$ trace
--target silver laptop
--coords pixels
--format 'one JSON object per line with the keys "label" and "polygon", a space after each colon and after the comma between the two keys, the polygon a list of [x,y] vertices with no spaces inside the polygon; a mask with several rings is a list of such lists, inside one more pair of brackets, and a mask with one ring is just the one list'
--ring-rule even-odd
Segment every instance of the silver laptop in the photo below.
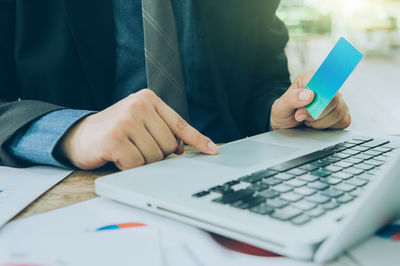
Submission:
{"label": "silver laptop", "polygon": [[96,194],[124,203],[176,219],[215,233],[241,241],[293,258],[322,262],[332,259],[343,251],[367,237],[400,213],[400,157],[396,154],[400,143],[399,139],[356,134],[350,131],[319,131],[308,129],[291,129],[274,131],[233,142],[222,146],[219,155],[209,156],[198,153],[185,155],[103,177],[95,181]]}

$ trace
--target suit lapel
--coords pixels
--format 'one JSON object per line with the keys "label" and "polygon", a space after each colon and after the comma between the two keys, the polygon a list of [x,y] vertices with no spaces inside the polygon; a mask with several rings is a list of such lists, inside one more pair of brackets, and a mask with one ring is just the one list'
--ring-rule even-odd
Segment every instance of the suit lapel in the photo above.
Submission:
{"label": "suit lapel", "polygon": [[115,40],[112,0],[62,0],[63,2],[74,40],[77,47],[79,56],[94,98],[100,110],[110,105],[112,92],[114,87],[115,71]]}

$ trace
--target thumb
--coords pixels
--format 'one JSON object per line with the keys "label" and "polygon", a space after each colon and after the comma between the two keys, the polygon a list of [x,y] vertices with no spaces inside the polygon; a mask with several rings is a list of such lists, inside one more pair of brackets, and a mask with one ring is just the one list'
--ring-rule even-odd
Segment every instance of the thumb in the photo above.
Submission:
{"label": "thumb", "polygon": [[314,98],[314,93],[312,90],[306,89],[289,89],[281,96],[277,102],[276,108],[277,114],[278,112],[280,116],[286,117],[291,115],[297,110],[295,109],[301,108],[306,106],[312,102]]}

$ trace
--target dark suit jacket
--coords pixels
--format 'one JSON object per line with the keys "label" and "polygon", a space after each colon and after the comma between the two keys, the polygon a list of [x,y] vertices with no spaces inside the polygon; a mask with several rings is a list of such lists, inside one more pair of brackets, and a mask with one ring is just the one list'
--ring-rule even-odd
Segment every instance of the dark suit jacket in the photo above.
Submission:
{"label": "dark suit jacket", "polygon": [[[115,39],[112,0],[0,0],[0,165],[21,166],[22,162],[11,156],[7,148],[7,143],[18,130],[23,130],[30,122],[47,113],[64,107],[81,109],[102,110],[111,104],[111,94],[114,87],[115,61]],[[286,57],[283,50],[288,40],[286,26],[274,15],[280,0],[193,0],[198,2],[200,10],[200,25],[204,28],[209,66],[219,113],[228,134],[227,138],[232,140],[263,132],[268,128],[269,114],[273,101],[281,95],[290,84]]]}

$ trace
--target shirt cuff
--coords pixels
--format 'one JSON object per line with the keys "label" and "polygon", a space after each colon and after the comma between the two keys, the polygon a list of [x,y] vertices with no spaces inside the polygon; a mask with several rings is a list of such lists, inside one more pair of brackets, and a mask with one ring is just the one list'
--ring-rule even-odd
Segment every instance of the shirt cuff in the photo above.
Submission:
{"label": "shirt cuff", "polygon": [[70,168],[70,166],[62,162],[55,157],[55,148],[57,144],[67,131],[76,123],[88,115],[94,113],[93,111],[68,109],[63,109],[51,112],[41,117],[30,124],[27,129],[20,132],[12,139],[9,148],[12,154],[18,158],[33,163],[51,165],[66,168]]}

